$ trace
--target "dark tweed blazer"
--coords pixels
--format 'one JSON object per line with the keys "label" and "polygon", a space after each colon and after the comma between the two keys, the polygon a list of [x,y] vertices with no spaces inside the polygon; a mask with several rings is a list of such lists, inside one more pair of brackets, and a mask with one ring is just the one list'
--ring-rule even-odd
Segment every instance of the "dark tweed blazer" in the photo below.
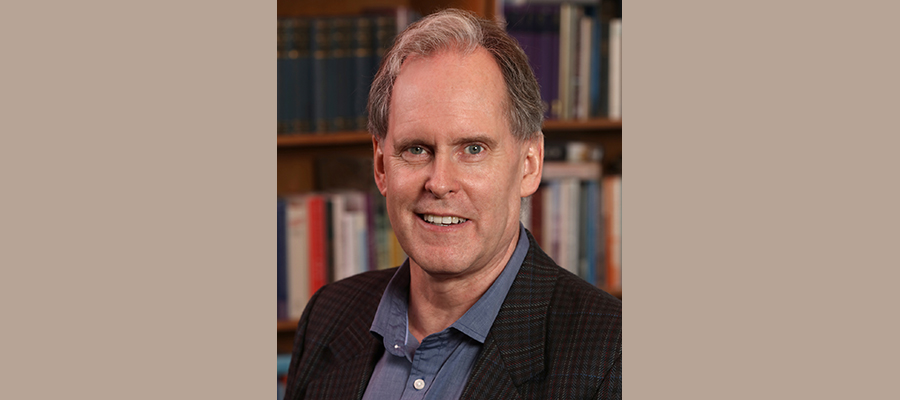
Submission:
{"label": "dark tweed blazer", "polygon": [[[461,398],[466,399],[621,399],[622,362],[621,301],[559,267],[538,246],[529,231],[530,249],[486,339]],[[368,332],[384,289],[397,268],[387,270],[368,272],[325,286],[311,298],[299,323],[288,375],[286,399],[361,399],[376,364],[384,352],[383,344]]]}

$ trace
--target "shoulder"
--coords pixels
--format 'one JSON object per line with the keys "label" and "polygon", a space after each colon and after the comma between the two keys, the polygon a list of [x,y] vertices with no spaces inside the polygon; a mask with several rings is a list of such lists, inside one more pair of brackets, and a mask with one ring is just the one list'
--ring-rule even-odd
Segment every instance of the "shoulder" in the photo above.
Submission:
{"label": "shoulder", "polygon": [[382,270],[364,272],[324,286],[316,292],[310,300],[304,312],[311,322],[316,322],[311,326],[327,326],[351,316],[374,314],[385,288],[398,268],[393,268]]}

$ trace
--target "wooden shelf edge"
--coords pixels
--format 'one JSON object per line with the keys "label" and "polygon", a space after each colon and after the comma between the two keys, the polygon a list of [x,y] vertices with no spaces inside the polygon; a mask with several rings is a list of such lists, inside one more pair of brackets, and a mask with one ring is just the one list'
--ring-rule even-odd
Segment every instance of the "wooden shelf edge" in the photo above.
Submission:
{"label": "wooden shelf edge", "polygon": [[[347,131],[341,132],[295,134],[277,135],[277,144],[278,148],[351,145],[360,145],[370,143],[372,135],[365,131]],[[549,132],[605,130],[622,130],[622,120],[598,119],[590,119],[588,120],[548,120],[544,122],[543,130]]]}
{"label": "wooden shelf edge", "polygon": [[543,126],[543,130],[552,132],[553,131],[575,131],[598,130],[622,130],[622,119],[615,120],[603,118],[596,118],[598,119],[576,120],[545,120]]}
{"label": "wooden shelf edge", "polygon": [[277,323],[278,323],[277,330],[279,332],[290,332],[296,330],[299,321],[297,318],[292,320],[278,320]]}
{"label": "wooden shelf edge", "polygon": [[363,131],[350,131],[346,132],[333,132],[317,134],[301,134],[277,135],[277,144],[279,148],[286,147],[325,146],[371,143],[372,136],[367,132]]}

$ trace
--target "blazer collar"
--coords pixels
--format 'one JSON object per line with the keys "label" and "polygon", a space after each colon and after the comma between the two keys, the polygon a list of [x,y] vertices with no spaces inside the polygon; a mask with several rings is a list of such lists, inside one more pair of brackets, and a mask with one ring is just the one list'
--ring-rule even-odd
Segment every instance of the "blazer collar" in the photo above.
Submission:
{"label": "blazer collar", "polygon": [[485,343],[481,356],[476,363],[470,383],[474,391],[479,383],[477,377],[487,373],[500,373],[504,368],[514,386],[519,386],[544,370],[546,334],[546,317],[558,274],[558,268],[551,258],[541,250],[532,234],[526,230],[530,245],[528,253],[497,317]]}

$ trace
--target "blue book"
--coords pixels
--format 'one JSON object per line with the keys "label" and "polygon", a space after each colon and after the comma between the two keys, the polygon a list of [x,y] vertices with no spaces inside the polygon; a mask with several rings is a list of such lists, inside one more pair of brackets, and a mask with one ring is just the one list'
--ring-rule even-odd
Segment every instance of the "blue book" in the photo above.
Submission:
{"label": "blue book", "polygon": [[311,22],[307,19],[296,19],[294,41],[297,52],[297,57],[293,61],[292,77],[294,84],[293,89],[296,103],[294,110],[297,121],[294,128],[294,132],[301,133],[307,133],[312,131],[312,127],[311,123],[312,117],[311,78],[311,48],[310,50]]}
{"label": "blue book", "polygon": [[328,67],[327,61],[330,57],[328,30],[328,21],[324,19],[313,19],[311,22],[310,49],[311,61],[311,86],[312,90],[311,99],[311,131],[318,133],[326,132],[328,128],[329,113],[326,104],[329,88],[328,82],[329,78]]}
{"label": "blue book", "polygon": [[355,86],[355,75],[352,70],[353,57],[352,52],[352,20],[348,18],[333,18],[329,22],[330,57],[326,58],[327,71],[326,86],[326,112],[329,116],[328,131],[345,131],[349,129],[353,109],[352,92]]}
{"label": "blue book", "polygon": [[280,320],[288,318],[287,309],[288,300],[287,285],[287,240],[286,217],[286,201],[282,198],[278,198],[277,201],[277,305],[277,318]]}
{"label": "blue book", "polygon": [[591,69],[590,73],[591,77],[589,90],[590,104],[590,108],[589,113],[591,117],[600,117],[606,114],[607,106],[603,99],[605,97],[602,83],[603,79],[604,65],[601,58],[601,50],[604,31],[599,10],[588,6],[586,9],[593,13],[594,22],[592,26],[593,45],[591,50],[590,61]]}
{"label": "blue book", "polygon": [[371,17],[361,16],[354,19],[353,30],[353,55],[354,77],[355,86],[352,93],[353,103],[353,109],[352,114],[353,118],[352,129],[359,130],[366,130],[368,93],[376,71],[373,58],[374,48],[374,22]]}
{"label": "blue book", "polygon": [[277,376],[287,375],[289,367],[291,358],[291,354],[277,354]]}

